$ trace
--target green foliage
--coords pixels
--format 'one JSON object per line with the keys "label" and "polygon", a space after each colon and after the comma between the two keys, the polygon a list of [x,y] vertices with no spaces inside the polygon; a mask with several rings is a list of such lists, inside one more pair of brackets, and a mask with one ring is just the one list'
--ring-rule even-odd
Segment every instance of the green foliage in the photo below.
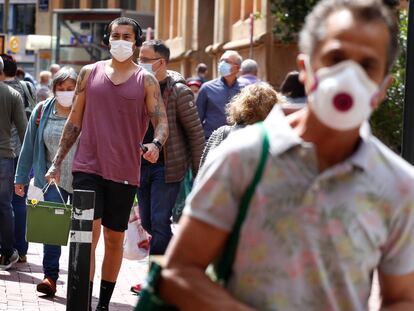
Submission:
{"label": "green foliage", "polygon": [[[273,33],[276,39],[285,44],[297,41],[298,34],[302,27],[305,19],[307,15],[318,1],[319,0],[270,0],[270,9],[273,21]],[[384,0],[384,3],[391,7],[395,7],[399,4],[400,0]]]}
{"label": "green foliage", "polygon": [[296,41],[298,32],[299,32],[302,26],[306,16],[314,5],[316,4],[317,0],[270,0],[270,8],[273,20],[273,32],[275,37],[280,41],[287,44],[288,43]]}
{"label": "green foliage", "polygon": [[399,41],[400,47],[400,53],[392,72],[394,79],[393,85],[388,92],[386,101],[376,110],[371,119],[371,125],[374,134],[397,153],[401,152],[402,127],[403,121],[403,111],[405,92],[405,68],[406,62],[407,40],[408,18],[407,11],[402,10],[399,17],[400,27]]}
{"label": "green foliage", "polygon": [[[371,119],[371,125],[374,134],[397,153],[401,153],[401,147],[404,99],[405,95],[405,65],[407,41],[408,16],[406,11],[401,10],[399,18],[400,22],[400,33],[399,37],[400,49],[400,53],[393,70],[394,81],[392,87],[389,89],[386,101],[376,110]],[[270,7],[273,20],[273,32],[276,39],[283,43],[291,43],[296,41],[298,37],[298,33],[302,27],[306,16],[319,0],[270,0]],[[384,3],[391,7],[395,7],[399,4],[400,0],[384,0]]]}

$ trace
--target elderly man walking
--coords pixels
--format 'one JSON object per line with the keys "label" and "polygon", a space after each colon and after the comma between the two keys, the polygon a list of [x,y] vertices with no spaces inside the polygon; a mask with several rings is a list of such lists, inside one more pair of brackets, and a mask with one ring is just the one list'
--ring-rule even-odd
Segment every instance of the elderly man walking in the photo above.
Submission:
{"label": "elderly man walking", "polygon": [[238,52],[228,50],[221,57],[218,66],[219,77],[215,79],[204,83],[199,91],[196,103],[199,115],[204,131],[205,138],[207,141],[213,131],[223,125],[227,124],[226,119],[225,107],[230,101],[240,90],[241,86],[237,79],[242,59]]}
{"label": "elderly man walking", "polygon": [[241,64],[240,74],[241,74],[238,80],[242,87],[258,82],[259,80],[257,76],[258,72],[258,65],[256,61],[252,59],[245,59]]}

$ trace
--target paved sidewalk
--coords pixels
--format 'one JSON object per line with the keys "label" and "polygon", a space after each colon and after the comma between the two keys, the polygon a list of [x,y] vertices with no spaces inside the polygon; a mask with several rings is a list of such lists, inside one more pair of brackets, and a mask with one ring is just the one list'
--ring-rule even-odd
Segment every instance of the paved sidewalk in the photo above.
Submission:
{"label": "paved sidewalk", "polygon": [[[0,310],[16,311],[20,310],[29,311],[47,311],[66,310],[67,270],[68,265],[69,247],[63,247],[60,262],[60,278],[58,282],[56,297],[52,298],[48,298],[36,292],[36,284],[40,282],[43,278],[42,265],[42,259],[43,247],[41,244],[31,243],[29,249],[27,263],[18,263],[10,271],[0,271]],[[110,311],[121,311],[132,310],[136,304],[138,297],[134,295],[130,292],[130,286],[143,281],[146,275],[148,263],[144,260],[139,262],[124,260],[121,269],[111,302],[110,307]],[[93,291],[93,295],[92,306],[96,306],[99,294],[100,268],[102,263],[104,250],[102,237],[97,249],[97,266]],[[378,280],[375,274],[373,285],[372,294],[369,303],[369,311],[378,311],[380,306]]]}
{"label": "paved sidewalk", "polygon": [[[35,243],[30,243],[27,259],[28,263],[17,263],[13,268],[8,271],[0,271],[0,310],[16,311],[20,310],[29,311],[39,311],[66,310],[66,298],[69,250],[69,247],[63,247],[60,262],[60,276],[57,286],[57,292],[54,298],[45,297],[36,291],[36,285],[43,279],[42,264],[43,245]],[[110,311],[121,311],[132,310],[136,304],[138,297],[130,292],[130,286],[144,280],[147,270],[147,261],[143,261],[137,262],[124,259],[121,269],[111,302],[110,307]],[[97,247],[95,283],[94,283],[92,305],[96,306],[99,295],[100,277],[100,270],[103,258],[104,249],[103,244],[103,237]]]}

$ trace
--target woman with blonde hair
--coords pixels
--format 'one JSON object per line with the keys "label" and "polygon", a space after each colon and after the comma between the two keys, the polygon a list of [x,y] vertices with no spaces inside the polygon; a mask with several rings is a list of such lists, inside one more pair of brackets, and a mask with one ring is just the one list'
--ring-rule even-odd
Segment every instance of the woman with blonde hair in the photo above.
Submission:
{"label": "woman with blonde hair", "polygon": [[202,166],[206,159],[208,153],[215,148],[233,131],[264,120],[275,104],[279,102],[279,96],[270,84],[263,82],[257,82],[243,88],[240,93],[234,96],[226,108],[227,120],[230,125],[224,125],[213,132],[206,144],[200,162],[200,167]]}

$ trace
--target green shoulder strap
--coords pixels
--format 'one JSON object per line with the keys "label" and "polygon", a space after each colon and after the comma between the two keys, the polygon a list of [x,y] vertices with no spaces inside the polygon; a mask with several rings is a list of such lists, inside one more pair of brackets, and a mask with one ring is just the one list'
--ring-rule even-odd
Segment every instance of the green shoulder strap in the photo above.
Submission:
{"label": "green shoulder strap", "polygon": [[232,272],[232,268],[238,244],[241,227],[246,217],[249,205],[258,184],[263,174],[264,169],[269,152],[269,139],[267,131],[263,123],[261,122],[257,124],[261,128],[262,142],[262,150],[259,162],[253,179],[243,196],[240,205],[238,214],[232,231],[227,242],[225,250],[220,259],[215,267],[216,276],[219,281],[226,283],[230,277]]}

